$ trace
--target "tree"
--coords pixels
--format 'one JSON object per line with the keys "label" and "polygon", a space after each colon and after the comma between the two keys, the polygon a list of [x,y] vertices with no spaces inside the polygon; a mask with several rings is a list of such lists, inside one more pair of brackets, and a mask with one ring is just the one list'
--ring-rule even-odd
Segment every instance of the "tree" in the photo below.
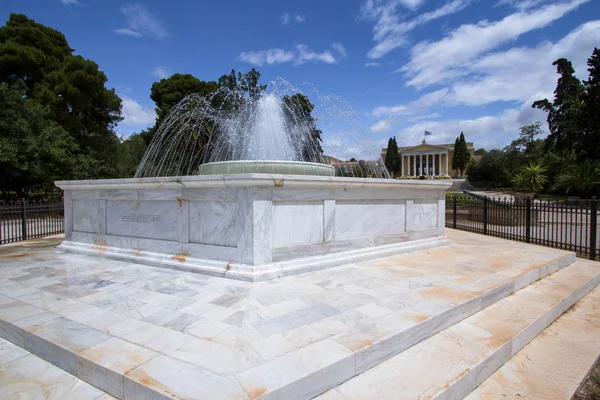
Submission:
{"label": "tree", "polygon": [[455,141],[454,150],[452,161],[452,169],[460,171],[460,176],[462,177],[465,170],[469,164],[471,156],[468,150],[465,138],[462,131],[460,135]]}
{"label": "tree", "polygon": [[397,142],[395,137],[389,138],[386,156],[385,165],[388,170],[392,176],[395,176],[398,172],[400,168],[400,156],[398,150]]}
{"label": "tree", "polygon": [[48,108],[43,107],[33,100],[25,97],[22,89],[24,85],[19,85],[21,89],[7,84],[0,84],[0,172],[0,190],[15,190],[20,197],[25,196],[27,190],[34,187],[47,189],[53,187],[54,180],[68,179],[77,175],[77,168],[85,167],[85,160],[78,156],[79,148],[69,133],[51,119],[51,114]]}
{"label": "tree", "polygon": [[482,156],[486,154],[487,153],[486,149],[482,148],[478,148],[480,149],[475,150],[473,154],[473,155],[478,156]]}
{"label": "tree", "polygon": [[219,78],[218,83],[219,87],[225,87],[231,90],[239,91],[242,94],[244,94],[253,99],[259,96],[267,87],[267,85],[259,85],[258,82],[261,76],[260,72],[253,68],[250,71],[244,74],[237,72],[233,69],[231,70],[230,74],[224,75]]}
{"label": "tree", "polygon": [[121,100],[113,90],[105,87],[107,78],[94,62],[75,55],[62,33],[38,23],[22,15],[12,13],[6,25],[0,28],[0,84],[19,85],[23,97],[42,106],[46,110],[48,119],[55,122],[71,135],[77,144],[79,153],[85,160],[74,177],[98,178],[115,176],[118,139],[113,129],[121,119]]}
{"label": "tree", "polygon": [[315,107],[308,98],[308,97],[303,94],[298,93],[291,96],[287,95],[283,97],[282,102],[286,105],[286,109],[288,113],[288,118],[292,120],[295,123],[305,124],[310,133],[310,137],[311,141],[302,146],[302,155],[304,160],[313,161],[317,161],[323,153],[322,144],[322,131],[317,128],[316,124],[316,120],[311,114]]}
{"label": "tree", "polygon": [[154,101],[156,106],[155,110],[157,115],[156,124],[143,136],[147,144],[149,144],[156,130],[174,106],[187,96],[193,94],[197,94],[201,96],[206,96],[217,91],[220,85],[213,81],[203,81],[190,74],[184,74],[176,73],[169,77],[161,80],[152,84],[150,98]]}
{"label": "tree", "polygon": [[540,164],[534,163],[533,162],[520,168],[518,172],[511,180],[514,186],[515,190],[522,192],[530,192],[537,193],[543,190],[547,182],[546,172],[546,168]]}
{"label": "tree", "polygon": [[554,191],[564,191],[567,193],[575,192],[583,195],[587,198],[600,184],[600,162],[596,161],[586,160],[582,162],[573,164],[567,168],[565,172],[559,174],[554,184],[551,189]]}
{"label": "tree", "polygon": [[144,133],[148,131],[143,131],[138,134],[133,134],[119,144],[119,154],[117,167],[118,171],[118,178],[129,178],[134,177],[136,171],[147,149],[147,146],[144,137]]}
{"label": "tree", "polygon": [[560,77],[557,82],[556,88],[554,92],[555,96],[552,104],[548,99],[538,100],[533,103],[531,107],[542,109],[548,113],[547,121],[549,126],[550,134],[546,140],[546,149],[562,153],[585,154],[585,149],[582,148],[582,109],[583,103],[584,87],[580,81],[574,76],[574,70],[570,61],[564,58],[560,58],[553,63]]}
{"label": "tree", "polygon": [[583,107],[584,133],[585,147],[589,156],[596,160],[600,160],[600,49],[594,48],[592,55],[587,62],[589,75],[588,79],[584,82],[585,92],[583,100]]}

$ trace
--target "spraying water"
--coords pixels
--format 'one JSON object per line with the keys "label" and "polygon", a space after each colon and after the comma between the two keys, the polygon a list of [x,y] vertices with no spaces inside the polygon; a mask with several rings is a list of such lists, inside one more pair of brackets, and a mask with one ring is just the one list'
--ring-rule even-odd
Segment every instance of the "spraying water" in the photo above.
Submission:
{"label": "spraying water", "polygon": [[[372,160],[359,163],[339,163],[336,158],[324,156],[320,137],[322,132],[316,126],[329,128],[323,134],[325,143],[330,147],[366,155],[366,147],[357,136],[349,133],[346,125],[360,126],[356,113],[343,100],[329,96],[324,96],[314,90],[307,96],[297,88],[280,78],[269,84],[269,90],[250,96],[239,91],[223,88],[207,96],[190,95],[175,106],[161,124],[140,164],[135,177],[195,175],[202,164],[225,161],[252,160],[269,160],[320,163],[336,160],[336,175],[390,178],[388,173],[377,153]],[[316,118],[311,115],[313,105],[304,100],[318,100],[315,110]],[[344,142],[349,144],[344,149]]]}

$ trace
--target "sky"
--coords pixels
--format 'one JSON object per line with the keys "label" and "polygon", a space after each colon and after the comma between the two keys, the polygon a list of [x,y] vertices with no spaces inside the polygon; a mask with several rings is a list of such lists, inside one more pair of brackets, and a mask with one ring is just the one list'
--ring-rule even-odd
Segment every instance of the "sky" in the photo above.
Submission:
{"label": "sky", "polygon": [[[245,72],[254,67],[262,73],[261,84],[282,77],[294,85],[310,82],[319,92],[344,97],[356,112],[357,128],[378,148],[386,146],[389,138],[395,135],[399,146],[418,145],[425,130],[432,132],[427,143],[451,143],[461,132],[478,148],[501,148],[518,137],[520,127],[540,120],[547,134],[546,114],[530,107],[536,99],[552,98],[558,76],[552,62],[561,57],[571,60],[580,79],[587,78],[587,61],[594,47],[600,47],[600,0],[315,0],[295,1],[273,0],[248,1],[148,0],[0,0],[0,15],[5,22],[11,13],[20,13],[63,32],[75,52],[98,63],[108,78],[107,86],[115,89],[123,101],[123,120],[116,129],[123,138],[154,124],[154,105],[149,96],[152,83],[173,73],[189,73],[203,80],[215,80],[232,69]],[[335,139],[335,133],[323,130],[325,152],[340,158],[368,158],[359,147]]]}

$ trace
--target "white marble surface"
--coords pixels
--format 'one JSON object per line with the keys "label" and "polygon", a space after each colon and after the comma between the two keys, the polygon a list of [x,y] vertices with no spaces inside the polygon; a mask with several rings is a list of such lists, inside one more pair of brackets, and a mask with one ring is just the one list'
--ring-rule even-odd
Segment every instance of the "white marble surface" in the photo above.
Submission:
{"label": "white marble surface", "polygon": [[73,230],[82,232],[95,233],[100,233],[100,224],[98,212],[98,200],[72,200],[72,214]]}
{"label": "white marble surface", "polygon": [[[341,260],[349,258],[351,251],[368,247],[377,247],[443,235],[444,182],[408,182],[395,180],[284,176],[261,174],[242,175],[169,178],[150,178],[138,180],[114,180],[63,182],[57,184],[67,191],[71,206],[66,203],[68,243],[60,247],[72,251],[84,250],[89,254],[132,260],[184,270],[232,275],[243,270],[245,275],[258,275],[258,270],[287,274],[294,270],[289,263],[272,265],[283,260],[299,259],[339,252]],[[331,260],[322,259],[321,266],[332,265]]]}
{"label": "white marble surface", "polygon": [[241,234],[240,220],[237,203],[228,201],[190,201],[189,207],[190,219],[189,217],[190,241],[196,243],[223,246],[236,247]]}
{"label": "white marble surface", "polygon": [[272,233],[272,244],[273,248],[285,247],[302,244],[306,244],[319,243],[323,242],[324,214],[324,210],[323,201],[313,201],[309,202],[277,202],[273,203]]}
{"label": "white marble surface", "polygon": [[107,233],[113,235],[136,237],[150,239],[160,239],[170,241],[176,241],[178,238],[178,228],[177,230],[179,208],[182,207],[175,198],[171,201],[149,201],[145,200],[131,201],[107,201],[106,209],[107,223]]}
{"label": "white marble surface", "polygon": [[438,200],[436,199],[429,200],[422,199],[414,200],[411,212],[406,212],[407,226],[411,227],[414,231],[431,229],[433,228],[437,228],[438,224]]}
{"label": "white marble surface", "polygon": [[402,200],[379,200],[353,201],[341,200],[336,202],[335,209],[335,236],[337,240],[350,239],[365,236],[374,235],[397,234],[406,231],[405,220],[405,202]]}

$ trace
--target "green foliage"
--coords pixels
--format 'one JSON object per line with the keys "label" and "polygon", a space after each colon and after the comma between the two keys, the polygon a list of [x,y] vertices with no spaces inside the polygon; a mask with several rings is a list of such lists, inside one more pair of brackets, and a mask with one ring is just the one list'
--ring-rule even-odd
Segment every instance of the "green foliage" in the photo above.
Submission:
{"label": "green foliage", "polygon": [[549,113],[547,118],[550,134],[546,140],[546,149],[554,151],[563,154],[583,154],[582,141],[582,109],[584,93],[584,87],[580,81],[574,75],[575,72],[570,61],[561,57],[552,64],[557,67],[557,73],[561,76],[558,80],[553,103],[546,99],[535,101],[532,107],[541,109]]}
{"label": "green foliage", "polygon": [[386,155],[385,165],[391,175],[394,176],[400,171],[400,157],[397,144],[395,136],[389,139]]}
{"label": "green foliage", "polygon": [[600,162],[598,161],[585,160],[583,162],[570,165],[566,170],[558,175],[552,189],[554,191],[563,191],[567,193],[575,193],[584,195],[587,198],[600,185]]}
{"label": "green foliage", "polygon": [[[26,106],[29,110],[44,109],[43,116],[49,126],[56,130],[56,124],[70,135],[77,147],[67,151],[76,151],[73,157],[78,159],[78,167],[71,177],[88,178],[101,178],[116,176],[116,157],[118,145],[118,139],[113,130],[115,126],[121,119],[121,100],[114,91],[106,88],[107,78],[94,62],[74,55],[64,36],[59,32],[36,22],[23,15],[11,14],[8,23],[0,29],[0,84],[19,89],[23,98],[27,100]],[[31,129],[30,132],[40,135],[48,134],[48,130]]]}
{"label": "green foliage", "polygon": [[510,185],[511,167],[506,152],[501,150],[489,150],[479,161],[470,164],[467,170],[467,174],[469,181],[474,182],[485,182],[483,181],[493,182],[502,187],[506,187]]}
{"label": "green foliage", "polygon": [[462,177],[464,172],[467,168],[469,164],[471,157],[470,153],[468,151],[467,145],[463,131],[460,135],[455,141],[454,152],[452,160],[452,169],[460,171],[460,176]]}
{"label": "green foliage", "polygon": [[584,139],[585,147],[588,157],[596,160],[600,160],[600,49],[594,48],[592,56],[587,61],[589,76],[587,80],[583,82],[585,89],[585,94],[583,100],[583,108],[582,113],[584,132]]}
{"label": "green foliage", "polygon": [[547,178],[545,174],[547,170],[545,167],[539,164],[533,162],[521,167],[518,171],[511,179],[513,186],[516,191],[537,193],[543,190],[547,182]]}
{"label": "green foliage", "polygon": [[59,125],[51,119],[51,115],[48,109],[43,107],[33,100],[25,98],[21,90],[7,84],[0,84],[0,172],[0,188],[16,190],[21,197],[28,188],[52,188],[54,180],[68,179],[74,176],[81,176],[81,168],[86,166],[82,157],[77,155],[79,149],[73,138]]}
{"label": "green foliage", "polygon": [[150,98],[155,102],[157,118],[155,125],[142,136],[148,146],[149,145],[156,130],[174,106],[187,96],[195,93],[201,96],[205,96],[215,92],[220,86],[214,81],[203,81],[190,74],[181,74],[177,73],[152,84]]}
{"label": "green foliage", "polygon": [[132,135],[120,143],[119,148],[119,154],[117,168],[119,178],[129,178],[134,177],[136,171],[147,149],[147,146],[144,137],[145,131],[140,132],[142,133]]}
{"label": "green foliage", "polygon": [[486,149],[482,148],[481,148],[474,151],[473,155],[478,156],[482,156],[486,154],[487,153]]}
{"label": "green foliage", "polygon": [[[316,120],[311,114],[315,106],[311,102],[308,97],[303,94],[298,93],[291,96],[285,95],[282,100],[287,106],[287,111],[292,113],[295,115],[289,116],[302,123],[304,123],[308,125],[311,132],[312,143],[304,146],[303,155],[303,159],[316,161],[315,154],[311,154],[314,150],[319,155],[323,154],[322,143],[322,131],[317,128],[316,124]],[[251,72],[256,70],[252,69]]]}

